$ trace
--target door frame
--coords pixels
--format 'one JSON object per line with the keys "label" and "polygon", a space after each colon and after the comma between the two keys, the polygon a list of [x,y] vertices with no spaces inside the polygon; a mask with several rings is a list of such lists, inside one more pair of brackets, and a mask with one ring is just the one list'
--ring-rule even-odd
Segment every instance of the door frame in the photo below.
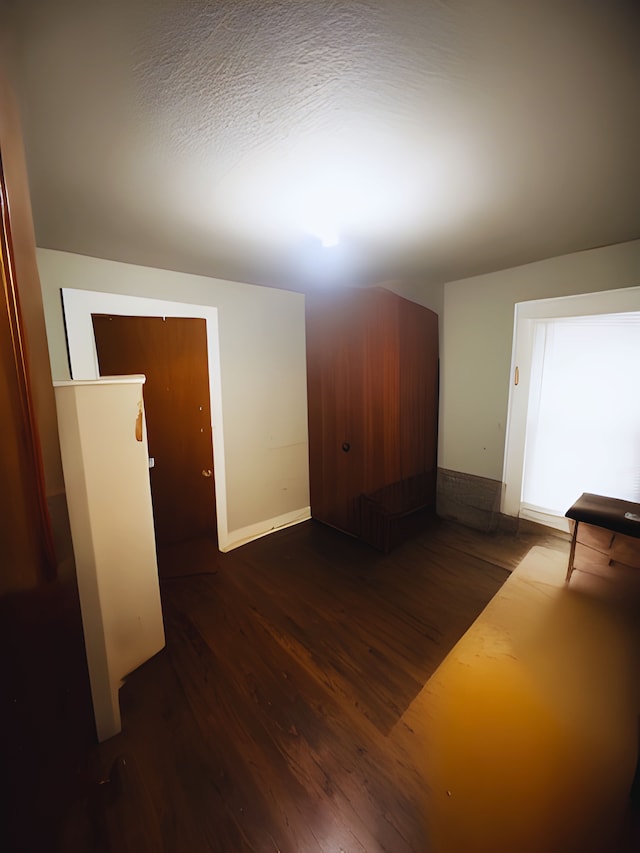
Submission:
{"label": "door frame", "polygon": [[[640,286],[515,303],[514,327],[503,476],[501,512],[506,515],[527,518],[566,531],[570,530],[567,519],[529,512],[521,508],[527,419],[536,321],[567,317],[575,317],[602,314],[634,312],[640,310]],[[519,379],[516,385],[516,370]]]}
{"label": "door frame", "polygon": [[216,307],[111,293],[62,288],[61,292],[71,375],[74,380],[90,380],[99,378],[99,369],[91,314],[110,314],[145,317],[173,317],[205,319],[206,325],[214,468],[214,479],[218,545],[219,550],[225,551],[231,543],[228,528],[221,384],[221,373],[218,316],[218,311]]}

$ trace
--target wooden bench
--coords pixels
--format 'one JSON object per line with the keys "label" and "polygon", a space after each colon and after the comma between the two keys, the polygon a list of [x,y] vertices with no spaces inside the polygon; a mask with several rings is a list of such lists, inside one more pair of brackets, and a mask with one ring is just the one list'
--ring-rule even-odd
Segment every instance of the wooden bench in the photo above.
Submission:
{"label": "wooden bench", "polygon": [[564,515],[573,520],[574,524],[566,578],[568,584],[575,567],[580,568],[577,562],[592,568],[606,567],[616,564],[640,569],[640,503],[632,502],[588,493],[584,493]]}

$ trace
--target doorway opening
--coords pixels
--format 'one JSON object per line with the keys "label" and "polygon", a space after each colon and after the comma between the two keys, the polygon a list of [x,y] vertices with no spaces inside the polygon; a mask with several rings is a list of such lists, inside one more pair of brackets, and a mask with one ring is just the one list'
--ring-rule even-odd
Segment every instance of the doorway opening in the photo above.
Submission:
{"label": "doorway opening", "polygon": [[528,511],[560,516],[585,492],[632,501],[640,501],[640,397],[633,388],[632,366],[640,364],[640,313],[626,313],[536,321],[527,424],[521,508]]}
{"label": "doorway opening", "polygon": [[[202,477],[202,471],[209,471],[209,466],[202,466],[199,471],[200,479],[209,481],[208,486],[212,494],[211,510],[218,543],[215,551],[228,549],[230,541],[227,518],[226,480],[225,475],[219,339],[218,330],[218,313],[216,307],[172,302],[162,300],[109,293],[68,289],[61,289],[67,337],[71,375],[74,380],[97,379],[100,375],[99,364],[92,315],[121,316],[136,318],[182,318],[200,320],[205,325],[209,402],[208,421],[211,427],[213,464],[211,468],[211,477]],[[169,543],[166,548],[174,547]]]}
{"label": "doorway opening", "polygon": [[[640,431],[633,398],[632,363],[628,363],[628,346],[623,352],[616,346],[615,369],[609,363],[607,370],[617,369],[623,381],[616,394],[608,394],[614,387],[605,376],[598,380],[601,390],[596,392],[596,376],[606,359],[607,346],[603,337],[605,328],[612,323],[628,331],[623,336],[633,348],[633,336],[639,334],[634,316],[640,313],[640,287],[516,304],[504,472],[504,489],[501,509],[504,514],[522,517],[568,532],[569,524],[563,513],[585,490],[600,493],[625,491],[629,495],[629,487],[609,479],[612,443],[622,447],[623,436],[636,429],[636,441]],[[600,431],[595,433],[587,428],[587,421],[594,422],[596,412],[604,414]],[[618,469],[640,464],[630,452]],[[625,419],[624,428],[616,429],[616,417]],[[589,446],[578,445],[583,437]],[[602,352],[601,365],[597,357],[598,350]],[[595,464],[586,465],[590,456]]]}

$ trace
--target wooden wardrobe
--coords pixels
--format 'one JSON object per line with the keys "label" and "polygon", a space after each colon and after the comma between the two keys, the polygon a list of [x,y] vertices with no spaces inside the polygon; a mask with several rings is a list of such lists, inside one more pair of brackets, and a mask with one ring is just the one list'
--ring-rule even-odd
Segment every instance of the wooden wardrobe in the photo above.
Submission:
{"label": "wooden wardrobe", "polygon": [[345,289],[309,294],[306,300],[306,327],[311,505],[313,518],[367,541],[386,551],[401,537],[407,521],[423,510],[434,512],[437,446],[438,390],[438,319],[436,313],[381,288],[369,289]]}

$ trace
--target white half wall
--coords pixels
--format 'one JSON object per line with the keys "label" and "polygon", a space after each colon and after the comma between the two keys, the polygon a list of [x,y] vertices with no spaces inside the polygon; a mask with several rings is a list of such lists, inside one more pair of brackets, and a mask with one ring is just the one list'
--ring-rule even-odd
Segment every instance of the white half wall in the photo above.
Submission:
{"label": "white half wall", "polygon": [[226,506],[226,529],[218,528],[220,550],[227,550],[275,529],[310,517],[309,501],[304,296],[293,292],[104,260],[45,249],[37,249],[53,378],[60,381],[70,378],[60,290],[67,288],[162,300],[196,307],[209,306],[217,308],[220,388],[221,432],[224,436],[222,493],[216,495]]}
{"label": "white half wall", "polygon": [[505,448],[505,431],[509,395],[515,306],[517,302],[640,286],[640,240],[625,243],[562,256],[494,273],[447,283],[444,288],[444,308],[442,321],[439,450],[439,467],[501,481]]}

